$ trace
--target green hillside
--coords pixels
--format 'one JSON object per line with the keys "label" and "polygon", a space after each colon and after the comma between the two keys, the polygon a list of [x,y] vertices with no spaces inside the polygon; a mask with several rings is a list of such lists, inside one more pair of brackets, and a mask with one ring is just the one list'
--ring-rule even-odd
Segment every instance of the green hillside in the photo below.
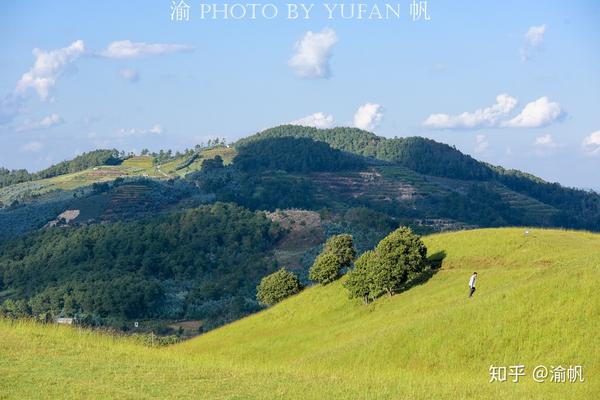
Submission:
{"label": "green hillside", "polygon": [[[600,371],[600,296],[597,289],[600,276],[600,235],[582,232],[532,229],[526,236],[523,229],[507,228],[466,231],[424,237],[430,254],[445,254],[442,266],[428,281],[393,297],[383,297],[368,306],[348,298],[339,281],[326,287],[315,286],[271,308],[181,344],[165,348],[148,348],[129,338],[120,339],[75,328],[36,325],[24,322],[0,321],[0,393],[3,398],[127,398],[324,399],[331,398],[368,399],[596,399],[600,389],[597,378]],[[534,383],[531,369],[539,365],[554,366],[583,365],[584,383]],[[524,364],[527,375],[518,382],[489,383],[489,365],[506,366]],[[479,271],[478,290],[473,298],[467,299],[467,281],[473,270]]]}
{"label": "green hillside", "polygon": [[[128,178],[143,177],[155,179],[170,179],[184,176],[201,168],[202,161],[206,159],[212,159],[219,155],[226,163],[230,163],[235,155],[235,150],[227,147],[217,147],[203,150],[193,162],[183,168],[178,168],[190,157],[182,156],[176,157],[162,164],[155,162],[155,157],[147,155],[130,157],[117,163],[111,158],[107,162],[111,164],[103,164],[99,161],[91,167],[81,163],[75,163],[79,157],[69,162],[64,162],[35,174],[27,174],[26,179],[10,184],[2,185],[0,180],[0,209],[4,206],[8,206],[16,202],[27,202],[46,194],[51,194],[58,191],[70,191],[87,187],[95,183],[109,182],[119,178]],[[70,169],[60,167],[71,164],[79,167]],[[85,155],[102,153],[106,151],[99,150]],[[10,172],[0,168],[0,179],[2,171]],[[47,173],[54,170],[54,174]]]}

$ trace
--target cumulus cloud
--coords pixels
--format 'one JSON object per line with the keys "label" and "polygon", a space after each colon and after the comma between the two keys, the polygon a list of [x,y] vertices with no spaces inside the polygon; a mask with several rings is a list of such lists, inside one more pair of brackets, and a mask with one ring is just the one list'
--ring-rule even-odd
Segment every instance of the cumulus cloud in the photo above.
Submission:
{"label": "cumulus cloud", "polygon": [[41,119],[37,121],[31,121],[27,120],[24,124],[17,129],[17,131],[25,131],[47,129],[61,124],[65,121],[57,113],[53,113],[53,114],[46,116]]}
{"label": "cumulus cloud", "polygon": [[496,97],[496,103],[489,107],[478,109],[473,112],[464,112],[457,115],[441,114],[432,114],[422,123],[426,127],[440,129],[474,129],[495,126],[501,117],[504,117],[512,111],[518,103],[517,99],[507,94],[501,94]]}
{"label": "cumulus cloud", "polygon": [[384,110],[382,106],[378,104],[371,103],[367,103],[360,106],[354,116],[354,120],[353,122],[355,127],[366,130],[371,131],[375,130],[381,122],[384,116]]}
{"label": "cumulus cloud", "polygon": [[137,70],[136,69],[128,68],[124,68],[119,71],[119,75],[124,79],[130,82],[134,83],[138,81],[139,81],[139,74]]}
{"label": "cumulus cloud", "polygon": [[169,44],[137,42],[133,42],[129,40],[124,40],[120,41],[116,41],[109,44],[106,49],[99,53],[102,57],[122,59],[125,58],[139,58],[151,55],[160,55],[174,53],[191,51],[193,48],[187,45],[177,44]]}
{"label": "cumulus cloud", "polygon": [[528,103],[518,115],[511,119],[502,123],[502,126],[507,127],[530,128],[536,128],[546,126],[559,119],[563,116],[563,112],[559,103],[550,101],[548,97],[544,96],[532,102]]}
{"label": "cumulus cloud", "polygon": [[489,146],[489,142],[486,139],[485,135],[477,135],[476,138],[476,143],[475,147],[474,152],[479,154],[484,152],[488,150]]}
{"label": "cumulus cloud", "polygon": [[600,155],[600,131],[596,131],[585,137],[582,143],[583,148],[585,153],[589,155],[596,156]]}
{"label": "cumulus cloud", "polygon": [[534,53],[538,51],[542,45],[544,41],[544,37],[547,30],[546,24],[538,26],[531,26],[525,34],[524,37],[524,44],[521,50],[521,59],[524,63],[530,60]]}
{"label": "cumulus cloud", "polygon": [[436,129],[476,129],[497,127],[498,128],[537,128],[546,126],[561,119],[565,114],[562,110],[560,104],[556,102],[552,102],[545,96],[527,104],[518,115],[510,119],[510,114],[516,107],[518,103],[517,99],[507,94],[501,94],[496,97],[496,104],[489,107],[478,109],[473,112],[465,112],[456,115],[442,114],[431,114],[423,123],[424,127]]}
{"label": "cumulus cloud", "polygon": [[322,112],[318,112],[313,114],[294,121],[290,122],[290,124],[295,125],[308,126],[318,128],[331,128],[334,123],[334,119],[333,115],[327,115]]}
{"label": "cumulus cloud", "polygon": [[44,51],[36,48],[32,51],[35,58],[34,66],[28,72],[24,73],[17,83],[15,91],[18,95],[24,95],[30,88],[34,90],[43,101],[47,100],[51,89],[55,86],[58,79],[74,61],[84,54],[85,50],[84,42],[81,40],[77,40],[67,47],[49,51]]}
{"label": "cumulus cloud", "polygon": [[320,32],[314,32],[310,31],[306,32],[302,39],[295,44],[295,53],[288,62],[288,64],[298,76],[305,78],[327,78],[331,76],[330,61],[332,54],[332,48],[338,41],[338,37],[334,30],[327,28]]}
{"label": "cumulus cloud", "polygon": [[37,141],[33,141],[27,143],[21,147],[21,150],[27,152],[38,152],[43,148],[43,144],[41,142]]}

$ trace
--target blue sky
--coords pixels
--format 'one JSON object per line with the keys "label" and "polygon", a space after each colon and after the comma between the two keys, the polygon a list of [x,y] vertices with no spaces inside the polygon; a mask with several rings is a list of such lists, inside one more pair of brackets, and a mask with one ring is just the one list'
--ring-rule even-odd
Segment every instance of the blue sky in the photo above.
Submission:
{"label": "blue sky", "polygon": [[273,2],[281,13],[276,19],[200,19],[201,1],[189,0],[190,21],[171,21],[170,1],[132,1],[56,2],[3,2],[0,11],[0,166],[36,170],[94,148],[119,148],[127,151],[181,149],[215,137],[224,137],[231,141],[278,124],[292,122],[322,126],[355,125],[387,137],[421,135],[450,144],[479,159],[511,168],[517,168],[566,185],[600,190],[600,180],[596,177],[600,161],[600,3],[593,1],[460,1],[427,1],[428,20],[413,21],[409,12],[412,0],[393,2],[365,2],[369,11],[387,4],[400,7],[400,19],[344,19],[336,12],[330,20],[322,2],[316,2],[309,19],[288,20],[284,2]]}

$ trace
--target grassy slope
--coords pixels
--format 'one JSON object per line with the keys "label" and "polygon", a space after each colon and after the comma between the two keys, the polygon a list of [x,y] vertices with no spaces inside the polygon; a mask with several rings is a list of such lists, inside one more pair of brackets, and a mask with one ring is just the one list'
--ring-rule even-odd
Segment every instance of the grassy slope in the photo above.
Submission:
{"label": "grassy slope", "polygon": [[232,148],[221,147],[212,149],[204,150],[201,157],[189,166],[176,171],[176,167],[185,161],[188,157],[180,157],[161,165],[154,166],[152,156],[137,156],[129,158],[120,165],[114,166],[101,166],[73,173],[61,175],[55,177],[37,180],[32,182],[25,182],[13,185],[0,189],[0,202],[7,204],[27,193],[34,194],[43,194],[55,190],[71,190],[90,185],[94,183],[111,181],[119,177],[139,177],[146,176],[152,178],[165,179],[177,176],[184,176],[188,173],[199,170],[204,159],[213,159],[217,154],[221,156],[226,164],[231,163],[236,151]]}
{"label": "grassy slope", "polygon": [[[348,299],[339,282],[326,287],[313,287],[275,307],[179,345],[163,349],[148,349],[132,342],[69,328],[0,322],[0,398],[51,397],[133,398],[138,397],[273,398],[412,398],[423,399],[438,398],[593,399],[600,390],[600,296],[598,289],[600,274],[600,235],[552,230],[533,230],[527,238],[521,229],[491,229],[435,235],[424,238],[431,253],[446,251],[443,268],[424,284],[391,298],[383,298],[367,307]],[[537,364],[554,365],[583,364],[586,383],[533,383],[530,370]],[[511,365],[526,364],[528,375],[519,383],[488,384],[490,364]],[[473,269],[479,272],[478,290],[474,298],[466,299],[468,278]]]}

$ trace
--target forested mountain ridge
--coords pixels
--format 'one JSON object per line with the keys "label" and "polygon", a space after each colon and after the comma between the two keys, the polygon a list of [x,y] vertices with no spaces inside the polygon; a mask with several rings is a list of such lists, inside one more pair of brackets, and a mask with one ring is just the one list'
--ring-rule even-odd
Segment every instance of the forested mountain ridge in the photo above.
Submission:
{"label": "forested mountain ridge", "polygon": [[340,128],[322,129],[293,125],[284,125],[265,130],[255,135],[240,140],[235,144],[237,148],[252,141],[284,137],[307,138],[327,143],[334,148],[368,157],[387,161],[398,164],[417,172],[429,175],[461,179],[469,179],[484,180],[493,177],[493,171],[487,166],[449,146],[424,137],[413,137],[388,139],[357,128]]}
{"label": "forested mountain ridge", "polygon": [[516,170],[512,170],[482,162],[462,153],[454,147],[422,137],[412,137],[387,139],[357,128],[342,128],[322,129],[293,125],[283,125],[266,130],[238,141],[235,147],[244,146],[249,142],[281,137],[307,138],[328,143],[334,148],[372,158],[388,161],[425,175],[469,181],[490,181],[498,183],[512,190],[559,209],[554,223],[558,226],[586,228],[592,230],[600,230],[600,197],[598,193],[563,186],[558,183],[551,183],[527,173]]}

